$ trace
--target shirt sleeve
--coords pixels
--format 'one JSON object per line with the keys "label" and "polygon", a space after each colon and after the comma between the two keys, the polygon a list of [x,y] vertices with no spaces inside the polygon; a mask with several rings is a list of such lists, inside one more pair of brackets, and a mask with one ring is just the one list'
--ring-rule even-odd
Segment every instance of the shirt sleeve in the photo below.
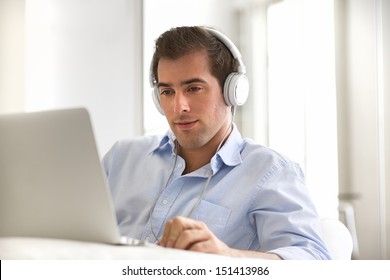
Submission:
{"label": "shirt sleeve", "polygon": [[257,227],[260,246],[260,251],[272,252],[277,254],[284,259],[331,259],[330,255],[320,235],[320,221],[308,190],[305,184],[303,172],[298,164],[287,161],[283,161],[272,167],[264,180],[260,183],[259,190],[253,209],[252,215]]}

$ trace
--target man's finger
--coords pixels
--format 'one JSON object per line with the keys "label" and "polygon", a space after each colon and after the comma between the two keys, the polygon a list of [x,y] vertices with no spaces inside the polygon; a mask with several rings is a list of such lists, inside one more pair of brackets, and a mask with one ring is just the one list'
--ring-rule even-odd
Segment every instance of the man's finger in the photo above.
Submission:
{"label": "man's finger", "polygon": [[184,231],[192,229],[201,229],[202,225],[198,222],[188,218],[180,217],[175,217],[175,218],[171,220],[166,223],[164,231],[163,236],[159,244],[160,245],[165,247],[174,248],[176,247],[176,243],[178,239]]}

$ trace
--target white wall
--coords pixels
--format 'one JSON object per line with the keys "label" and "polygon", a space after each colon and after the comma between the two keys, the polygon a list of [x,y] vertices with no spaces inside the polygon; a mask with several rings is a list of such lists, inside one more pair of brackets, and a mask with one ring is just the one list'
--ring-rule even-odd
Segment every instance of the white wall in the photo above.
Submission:
{"label": "white wall", "polygon": [[143,134],[142,132],[142,0],[118,0],[114,1],[98,0],[26,0],[26,59],[25,63],[26,75],[25,110],[29,111],[80,106],[86,107],[90,111],[96,134],[98,147],[101,155],[105,153],[117,139]]}
{"label": "white wall", "polygon": [[390,60],[389,56],[390,42],[390,31],[389,27],[390,7],[389,1],[378,0],[374,1],[356,0],[336,1],[337,23],[336,27],[337,65],[337,76],[339,140],[340,192],[346,200],[354,205],[359,246],[359,258],[366,259],[381,259],[390,258],[390,217],[389,213],[390,195],[390,152],[390,98],[389,75]]}
{"label": "white wall", "polygon": [[[388,51],[390,48],[390,1],[382,1],[382,11],[383,44],[383,77],[384,107],[385,105],[384,118],[385,122],[384,127],[385,132],[384,137],[385,143],[390,143],[390,79],[385,77],[390,77],[390,52]],[[386,243],[385,248],[386,252],[385,254],[387,259],[390,259],[390,145],[386,145],[384,153],[386,161],[384,166],[385,170],[385,190],[383,196],[384,201],[385,201],[383,218],[384,222],[383,226],[386,233]]]}
{"label": "white wall", "polygon": [[25,18],[24,0],[0,0],[0,113],[6,113],[18,111],[22,111],[24,108],[24,97],[25,75],[24,68],[25,38],[24,34]]}

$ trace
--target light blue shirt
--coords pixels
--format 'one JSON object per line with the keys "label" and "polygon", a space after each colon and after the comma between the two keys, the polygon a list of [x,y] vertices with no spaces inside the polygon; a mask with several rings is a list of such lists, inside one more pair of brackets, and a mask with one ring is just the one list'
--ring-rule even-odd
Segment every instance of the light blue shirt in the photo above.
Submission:
{"label": "light blue shirt", "polygon": [[[104,157],[103,162],[111,192],[121,234],[156,243],[156,237],[161,238],[166,221],[176,216],[187,216],[191,213],[191,218],[204,221],[217,237],[232,248],[273,252],[285,259],[330,259],[330,255],[320,236],[320,222],[304,181],[304,176],[299,166],[271,149],[254,143],[248,139],[243,139],[235,126],[225,144],[212,159],[210,163],[191,173],[182,175],[185,165],[183,158],[175,155],[174,144],[175,136],[169,131],[165,136],[146,136],[130,140],[118,141]],[[211,173],[213,174],[202,199],[201,193]]]}

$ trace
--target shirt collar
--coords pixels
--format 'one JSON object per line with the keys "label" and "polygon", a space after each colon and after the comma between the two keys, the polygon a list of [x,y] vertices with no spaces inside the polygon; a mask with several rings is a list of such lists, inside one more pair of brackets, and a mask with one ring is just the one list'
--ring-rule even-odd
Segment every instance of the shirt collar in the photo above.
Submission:
{"label": "shirt collar", "polygon": [[173,153],[175,153],[175,141],[176,137],[175,136],[171,130],[168,130],[166,134],[161,138],[161,140],[151,147],[151,148],[148,153],[150,154],[154,152],[158,152],[169,151],[169,150]]}
{"label": "shirt collar", "polygon": [[211,166],[214,173],[218,171],[221,167],[223,163],[228,166],[236,166],[242,163],[241,152],[241,148],[244,142],[240,133],[235,125],[233,125],[233,130],[224,144],[214,157],[211,160]]}
{"label": "shirt collar", "polygon": [[[233,129],[231,133],[224,144],[221,148],[211,160],[211,167],[214,173],[218,171],[221,167],[224,164],[228,166],[235,166],[242,163],[241,153],[241,147],[244,142],[240,133],[237,128],[235,124],[233,124]],[[158,152],[165,152],[170,151],[175,154],[175,141],[176,137],[170,129],[168,131],[157,144],[153,146],[149,152],[149,153]]]}

